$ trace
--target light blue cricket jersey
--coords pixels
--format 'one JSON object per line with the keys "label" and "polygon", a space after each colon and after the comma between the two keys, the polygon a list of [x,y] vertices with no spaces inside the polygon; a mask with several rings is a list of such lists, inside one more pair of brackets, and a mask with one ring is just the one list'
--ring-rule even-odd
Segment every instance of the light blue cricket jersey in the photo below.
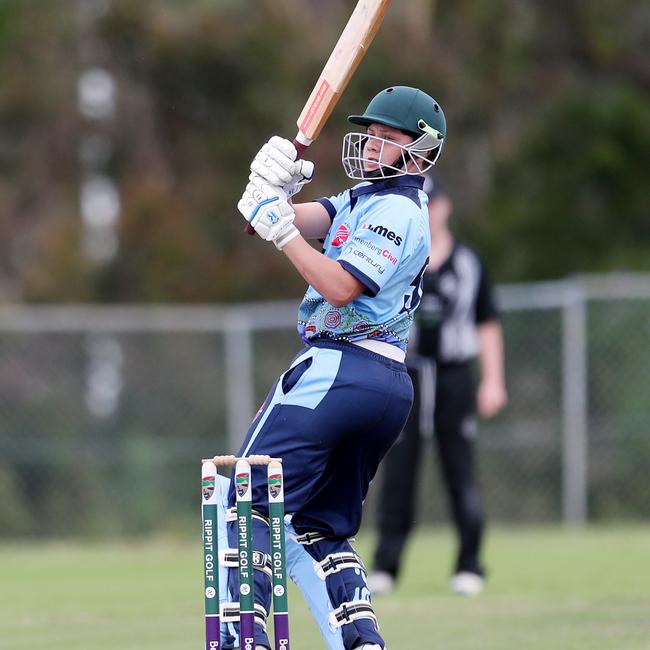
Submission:
{"label": "light blue cricket jersey", "polygon": [[306,342],[320,337],[351,342],[366,339],[373,339],[395,345],[406,351],[410,326],[421,297],[421,283],[430,250],[430,237],[426,195],[422,190],[424,177],[407,175],[381,181],[364,182],[335,196],[318,200],[329,212],[332,223],[324,242],[323,254],[339,263],[365,286],[366,290],[345,307],[335,307],[325,300],[313,287],[309,287],[299,308],[298,332]]}

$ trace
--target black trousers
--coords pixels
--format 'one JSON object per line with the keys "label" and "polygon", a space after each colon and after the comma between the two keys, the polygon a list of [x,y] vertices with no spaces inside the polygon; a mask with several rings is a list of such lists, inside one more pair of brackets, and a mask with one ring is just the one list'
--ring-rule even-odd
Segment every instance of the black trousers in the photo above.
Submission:
{"label": "black trousers", "polygon": [[480,561],[480,553],[484,527],[484,514],[475,474],[474,443],[476,436],[475,395],[475,383],[470,363],[435,365],[427,359],[416,367],[408,369],[414,385],[414,404],[405,427],[400,436],[383,461],[383,472],[377,511],[378,541],[374,556],[374,569],[398,576],[404,547],[415,522],[416,503],[419,467],[423,445],[428,433],[434,434],[435,446],[451,514],[458,540],[458,548],[454,572],[467,571],[484,574]]}

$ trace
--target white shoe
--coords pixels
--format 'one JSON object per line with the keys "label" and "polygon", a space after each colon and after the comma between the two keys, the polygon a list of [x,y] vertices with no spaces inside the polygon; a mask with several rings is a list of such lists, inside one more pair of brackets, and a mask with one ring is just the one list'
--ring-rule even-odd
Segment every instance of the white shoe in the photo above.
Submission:
{"label": "white shoe", "polygon": [[[367,578],[368,587],[372,595],[384,595],[394,591],[395,581],[393,576],[386,572],[382,571],[377,571],[369,574]],[[368,649],[373,650],[371,645]]]}
{"label": "white shoe", "polygon": [[372,644],[366,643],[361,646],[359,646],[353,650],[384,650],[384,648],[383,648],[377,644]]}
{"label": "white shoe", "polygon": [[450,588],[453,593],[464,596],[475,596],[480,594],[484,588],[484,581],[483,577],[475,573],[469,572],[459,572],[451,579]]}

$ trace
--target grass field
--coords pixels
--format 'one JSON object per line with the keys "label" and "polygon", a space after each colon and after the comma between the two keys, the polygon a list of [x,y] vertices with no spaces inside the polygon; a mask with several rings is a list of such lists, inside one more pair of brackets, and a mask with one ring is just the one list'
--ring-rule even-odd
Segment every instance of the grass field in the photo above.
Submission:
{"label": "grass field", "polygon": [[[491,573],[486,593],[475,599],[456,598],[447,593],[447,575],[452,549],[449,534],[421,532],[410,547],[403,581],[394,595],[376,599],[375,604],[389,650],[650,650],[650,528],[628,527],[569,532],[558,529],[503,529],[490,531],[486,556]],[[9,650],[44,648],[51,650],[96,650],[203,649],[201,550],[199,539],[120,544],[6,544],[0,547],[0,649]],[[292,647],[296,650],[315,650],[324,646],[298,594],[291,592]],[[366,558],[371,539],[362,536],[357,546]]]}

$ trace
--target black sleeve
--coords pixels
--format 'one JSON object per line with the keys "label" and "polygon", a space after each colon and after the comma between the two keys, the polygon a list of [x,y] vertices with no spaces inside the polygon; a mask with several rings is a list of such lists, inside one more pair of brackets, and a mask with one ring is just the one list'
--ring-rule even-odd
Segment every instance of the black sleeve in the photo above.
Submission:
{"label": "black sleeve", "polygon": [[491,282],[484,265],[479,258],[480,275],[479,280],[479,284],[476,301],[475,319],[476,324],[480,324],[499,319],[499,313],[494,298]]}
{"label": "black sleeve", "polygon": [[[321,198],[314,201],[320,204],[325,208],[328,213],[330,220],[330,226],[333,221],[336,215],[336,210],[330,200],[326,198]],[[318,239],[318,240],[323,246],[326,238]],[[324,253],[324,249],[321,249],[321,253]]]}

